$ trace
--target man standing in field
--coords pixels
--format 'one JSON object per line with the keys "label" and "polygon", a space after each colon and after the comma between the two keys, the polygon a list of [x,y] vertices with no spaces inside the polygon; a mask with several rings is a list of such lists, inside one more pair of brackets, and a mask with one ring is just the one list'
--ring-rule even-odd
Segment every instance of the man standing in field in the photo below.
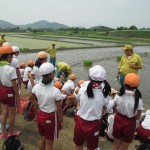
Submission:
{"label": "man standing in field", "polygon": [[0,44],[0,48],[3,44],[3,43],[7,42],[6,41],[4,37],[5,37],[5,34],[1,34]]}
{"label": "man standing in field", "polygon": [[126,44],[123,48],[125,54],[122,56],[118,69],[118,73],[116,77],[119,78],[121,86],[121,87],[124,86],[124,80],[125,76],[129,73],[135,73],[137,74],[139,69],[142,69],[143,65],[142,62],[142,58],[137,54],[133,52],[133,49],[131,45]]}
{"label": "man standing in field", "polygon": [[55,43],[53,41],[52,46],[52,48],[49,48],[45,51],[50,54],[50,63],[53,64],[54,68],[56,64],[56,55],[57,49],[55,47]]}

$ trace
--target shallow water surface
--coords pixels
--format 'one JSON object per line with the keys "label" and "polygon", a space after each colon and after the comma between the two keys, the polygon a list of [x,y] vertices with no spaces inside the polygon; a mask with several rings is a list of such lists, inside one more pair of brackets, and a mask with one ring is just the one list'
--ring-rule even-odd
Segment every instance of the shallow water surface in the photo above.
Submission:
{"label": "shallow water surface", "polygon": [[[73,73],[77,74],[77,78],[76,82],[81,79],[87,80],[88,78],[88,71],[90,67],[84,67],[83,65],[83,61],[85,60],[89,60],[93,61],[93,66],[96,65],[100,65],[104,67],[106,69],[107,73],[107,79],[111,86],[116,89],[119,90],[120,86],[118,82],[114,80],[118,71],[118,67],[117,56],[122,55],[123,55],[123,50],[122,52],[121,48],[117,48],[113,47],[114,48],[108,48],[80,49],[70,50],[58,51],[57,54],[57,62],[61,61],[66,62],[71,65],[73,69]],[[133,48],[135,52],[140,54],[143,60],[143,69],[139,71],[139,74],[141,78],[141,83],[139,88],[143,96],[144,105],[146,105],[150,106],[150,76],[150,66],[149,68],[150,60],[150,46],[140,46],[136,47]],[[37,53],[21,53],[19,57],[20,62],[22,61],[26,62],[30,59],[36,60],[37,56]]]}

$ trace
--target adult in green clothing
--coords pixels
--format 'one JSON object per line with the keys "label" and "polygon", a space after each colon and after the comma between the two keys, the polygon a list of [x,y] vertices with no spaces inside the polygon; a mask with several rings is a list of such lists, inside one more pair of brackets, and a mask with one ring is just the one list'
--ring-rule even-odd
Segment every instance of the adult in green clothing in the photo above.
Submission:
{"label": "adult in green clothing", "polygon": [[60,78],[62,74],[65,78],[69,77],[67,76],[72,73],[72,69],[70,65],[64,62],[58,62],[56,66],[56,74],[57,78]]}
{"label": "adult in green clothing", "polygon": [[125,54],[123,55],[119,64],[118,71],[118,73],[116,77],[119,78],[121,86],[124,86],[124,80],[125,76],[129,73],[135,73],[137,74],[139,69],[142,69],[143,66],[142,59],[138,54],[134,52],[132,46],[127,44],[123,47],[123,49]]}
{"label": "adult in green clothing", "polygon": [[5,34],[1,34],[0,44],[0,48],[3,44],[4,43],[6,42],[5,38]]}
{"label": "adult in green clothing", "polygon": [[55,47],[55,43],[52,43],[52,48],[49,48],[45,51],[50,54],[50,63],[54,65],[55,68],[56,62],[56,55],[57,49]]}

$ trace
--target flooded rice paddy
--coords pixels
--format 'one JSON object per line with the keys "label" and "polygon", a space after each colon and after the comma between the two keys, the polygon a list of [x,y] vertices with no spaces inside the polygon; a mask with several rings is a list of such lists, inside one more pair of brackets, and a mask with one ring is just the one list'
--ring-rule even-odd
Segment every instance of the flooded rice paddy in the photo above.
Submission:
{"label": "flooded rice paddy", "polygon": [[[107,73],[107,79],[111,86],[116,89],[119,90],[120,86],[118,82],[115,79],[118,69],[118,67],[117,56],[122,55],[123,51],[122,52],[121,48],[116,47],[118,48],[112,47],[114,48],[99,48],[81,49],[67,50],[61,51],[60,49],[57,53],[57,62],[61,61],[66,62],[72,66],[73,71],[77,76],[76,84],[79,79],[89,80],[88,79],[88,71],[90,67],[87,67],[83,66],[83,61],[86,60],[90,60],[93,62],[93,66],[96,65],[100,65],[104,67],[106,69]],[[144,105],[148,107],[149,105],[150,107],[150,66],[149,68],[150,62],[150,46],[136,46],[138,47],[134,47],[134,51],[140,54],[143,60],[143,69],[139,71],[139,74],[141,78],[141,84],[139,88],[143,96]],[[22,61],[26,62],[30,59],[36,60],[37,56],[37,53],[21,53],[19,57],[20,62]]]}

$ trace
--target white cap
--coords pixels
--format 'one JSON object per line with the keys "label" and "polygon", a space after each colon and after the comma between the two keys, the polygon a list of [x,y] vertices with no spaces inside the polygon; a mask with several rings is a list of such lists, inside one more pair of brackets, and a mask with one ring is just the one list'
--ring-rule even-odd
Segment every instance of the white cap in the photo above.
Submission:
{"label": "white cap", "polygon": [[97,65],[89,69],[89,76],[92,80],[97,81],[102,81],[106,80],[106,73],[105,69],[101,66],[99,65]]}
{"label": "white cap", "polygon": [[10,46],[10,44],[8,42],[4,42],[2,46]]}
{"label": "white cap", "polygon": [[55,69],[53,65],[51,63],[45,62],[47,63],[44,63],[40,66],[39,71],[41,75],[44,75],[52,73]]}
{"label": "white cap", "polygon": [[20,52],[19,47],[15,46],[12,46],[12,49],[17,52]]}

